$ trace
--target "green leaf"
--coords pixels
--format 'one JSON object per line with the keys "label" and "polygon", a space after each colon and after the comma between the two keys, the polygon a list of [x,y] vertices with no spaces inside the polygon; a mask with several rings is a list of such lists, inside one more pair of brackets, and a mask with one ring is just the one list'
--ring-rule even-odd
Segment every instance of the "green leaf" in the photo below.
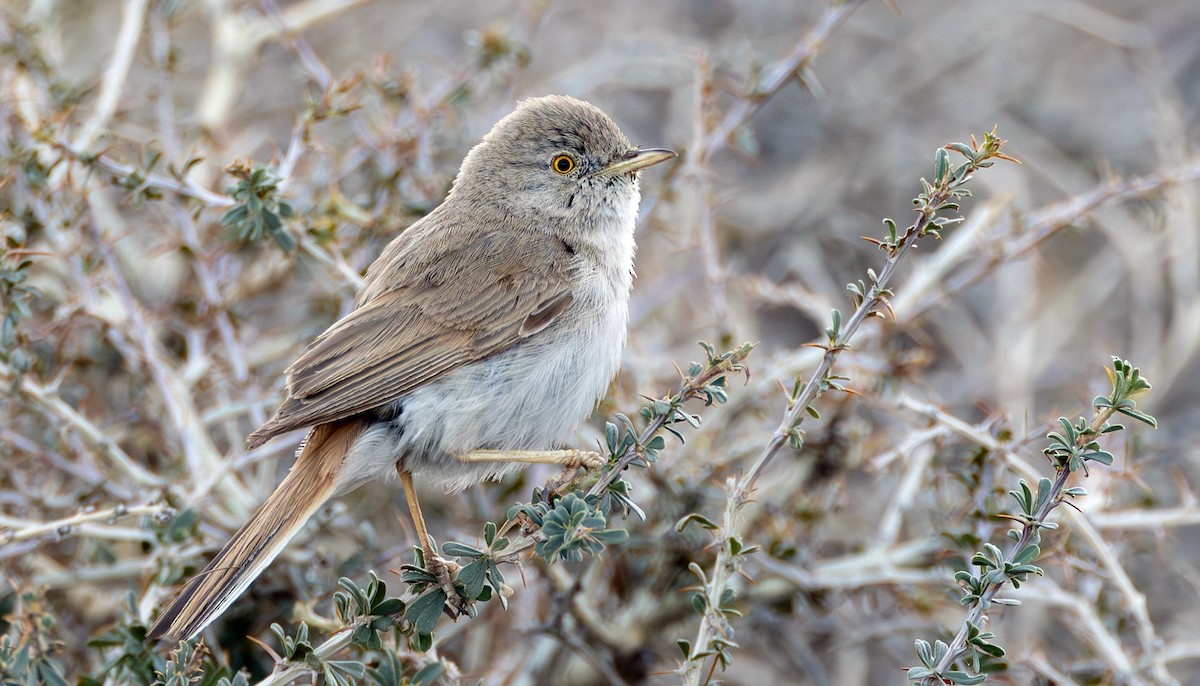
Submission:
{"label": "green leaf", "polygon": [[377,633],[367,624],[357,624],[353,630],[351,636],[351,643],[361,646],[369,650],[372,649],[370,645],[373,638],[377,637]]}
{"label": "green leaf", "polygon": [[591,536],[593,539],[605,545],[615,545],[626,541],[629,537],[628,531],[624,529],[616,528],[593,532]]}
{"label": "green leaf", "polygon": [[432,646],[432,634],[428,633],[418,633],[413,640],[413,644],[420,652],[428,652]]}
{"label": "green leaf", "polygon": [[725,588],[721,595],[719,605],[720,608],[724,608],[727,606],[732,604],[736,599],[737,595],[735,590],[731,588]]}
{"label": "green leaf", "polygon": [[397,615],[405,610],[405,602],[399,598],[388,598],[377,604],[372,610],[373,614],[386,616]]}
{"label": "green leaf", "polygon": [[441,547],[441,554],[457,557],[479,557],[484,555],[483,551],[468,545],[456,542],[446,542]]}
{"label": "green leaf", "polygon": [[64,676],[55,664],[45,660],[41,660],[37,666],[37,671],[40,678],[38,683],[50,686],[69,686]]}
{"label": "green leaf", "polygon": [[968,146],[962,143],[951,143],[944,147],[948,148],[963,155],[969,159],[974,159],[975,152]]}
{"label": "green leaf", "polygon": [[1004,649],[1001,646],[986,642],[982,642],[977,644],[973,644],[976,649],[993,657],[1003,657],[1006,653]]}
{"label": "green leaf", "polygon": [[362,662],[354,660],[326,660],[324,664],[340,672],[351,675],[357,679],[364,677],[366,673],[366,667]]}
{"label": "green leaf", "polygon": [[246,205],[240,205],[234,207],[223,214],[219,220],[220,224],[223,226],[229,227],[240,223],[244,220],[248,213]]}
{"label": "green leaf", "polygon": [[935,154],[935,165],[934,176],[936,182],[941,183],[947,176],[949,168],[949,151],[945,148],[938,148]]}
{"label": "green leaf", "polygon": [[445,591],[440,588],[435,588],[418,597],[409,604],[404,617],[413,624],[415,630],[420,634],[431,634],[437,623],[447,598]]}
{"label": "green leaf", "polygon": [[487,558],[478,558],[459,570],[456,581],[463,584],[464,588],[464,595],[468,598],[477,599],[483,591],[488,562]]}
{"label": "green leaf", "polygon": [[1039,481],[1037,498],[1035,512],[1039,510],[1044,506],[1051,496],[1053,486],[1049,478],[1042,477]]}
{"label": "green leaf", "polygon": [[444,671],[444,667],[440,662],[436,662],[425,665],[410,678],[409,683],[415,686],[422,686],[431,684],[439,678]]}
{"label": "green leaf", "polygon": [[674,527],[677,532],[682,532],[687,526],[693,522],[708,530],[718,530],[719,526],[706,517],[697,513],[691,513],[678,520]]}
{"label": "green leaf", "polygon": [[837,339],[840,333],[842,321],[842,315],[838,309],[833,309],[831,315],[831,325],[826,330],[827,337],[832,341]]}
{"label": "green leaf", "polygon": [[929,667],[935,666],[936,660],[934,657],[932,648],[928,641],[921,639],[916,639],[914,646],[917,654],[922,663]]}
{"label": "green leaf", "polygon": [[618,445],[619,433],[618,428],[613,422],[605,422],[605,435],[606,445],[610,454],[613,455],[618,452]]}
{"label": "green leaf", "polygon": [[1012,560],[1012,565],[1025,565],[1037,559],[1041,552],[1039,545],[1030,544],[1021,550]]}
{"label": "green leaf", "polygon": [[987,680],[985,675],[971,675],[965,672],[959,671],[948,671],[940,675],[948,680],[953,684],[957,686],[971,686],[982,683]]}
{"label": "green leaf", "polygon": [[1130,408],[1125,408],[1123,407],[1116,410],[1121,414],[1128,416],[1136,420],[1147,424],[1153,428],[1158,428],[1158,424],[1156,418],[1146,413]]}

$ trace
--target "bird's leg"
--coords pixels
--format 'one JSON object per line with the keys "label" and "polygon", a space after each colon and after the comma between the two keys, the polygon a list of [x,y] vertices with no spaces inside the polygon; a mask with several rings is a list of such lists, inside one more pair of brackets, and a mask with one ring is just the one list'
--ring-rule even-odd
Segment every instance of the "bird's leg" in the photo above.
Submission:
{"label": "bird's leg", "polygon": [[470,462],[512,462],[530,464],[558,464],[570,469],[582,467],[589,470],[597,469],[605,464],[605,459],[599,453],[572,449],[563,450],[517,451],[483,450],[472,451],[458,458],[463,461]]}
{"label": "bird's leg", "polygon": [[450,573],[449,562],[441,557],[433,548],[417,496],[411,472],[397,466],[398,473],[425,558],[426,569],[435,576],[440,587],[444,590],[449,604],[458,614],[450,617],[455,618],[465,613],[465,608],[454,586]]}
{"label": "bird's leg", "polygon": [[[571,449],[557,450],[528,451],[474,450],[458,457],[459,461],[476,463],[499,462],[534,464],[555,464],[562,465],[565,471],[547,483],[546,487],[550,493],[560,492],[563,486],[570,482],[575,475],[570,471],[581,467],[588,471],[599,469],[607,462],[604,457],[596,452]],[[516,524],[516,520],[510,520],[501,528],[501,536]]]}

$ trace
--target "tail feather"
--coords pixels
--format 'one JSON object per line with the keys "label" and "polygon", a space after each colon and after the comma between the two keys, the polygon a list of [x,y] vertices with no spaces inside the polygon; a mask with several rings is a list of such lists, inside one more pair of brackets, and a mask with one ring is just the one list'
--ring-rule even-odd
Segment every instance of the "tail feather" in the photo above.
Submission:
{"label": "tail feather", "polygon": [[336,476],[348,451],[367,425],[366,420],[351,420],[317,426],[311,432],[298,453],[295,463],[287,476],[270,497],[231,538],[202,572],[192,579],[150,629],[147,637],[152,640],[162,637],[183,640],[191,639],[227,609],[266,568],[317,509],[334,494]]}

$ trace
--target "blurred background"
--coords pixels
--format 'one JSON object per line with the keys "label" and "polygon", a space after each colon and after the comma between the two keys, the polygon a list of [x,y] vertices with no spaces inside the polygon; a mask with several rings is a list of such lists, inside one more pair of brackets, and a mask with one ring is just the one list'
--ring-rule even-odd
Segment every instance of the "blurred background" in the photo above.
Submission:
{"label": "blurred background", "polygon": [[[478,618],[439,625],[432,651],[347,652],[378,674],[393,657],[408,674],[437,663],[442,684],[663,684],[680,682],[680,639],[694,641],[701,621],[689,602],[692,562],[711,570],[715,552],[707,530],[673,526],[692,511],[719,522],[726,507],[725,479],[747,471],[780,424],[794,380],[812,373],[832,308],[853,309],[844,286],[883,266],[883,254],[861,236],[880,237],[885,216],[904,226],[939,146],[996,129],[1020,164],[1000,163],[976,174],[959,223],[940,241],[925,239],[899,264],[888,318],[869,320],[833,368],[852,392],[823,395],[800,450],[786,450],[769,465],[741,524],[744,543],[760,546],[733,580],[741,617],[729,617],[732,663],[707,678],[729,684],[896,684],[918,663],[913,640],[949,640],[965,617],[952,576],[984,541],[1002,542],[1016,482],[1054,474],[1040,451],[1056,418],[1091,415],[1090,399],[1109,390],[1103,370],[1114,354],[1139,366],[1155,387],[1138,405],[1159,418],[1158,430],[1133,423],[1104,444],[1117,460],[1076,478],[1089,494],[1054,512],[1037,575],[1013,594],[1023,606],[991,609],[989,628],[1008,652],[992,682],[1019,684],[1200,684],[1200,507],[1196,504],[1200,318],[1200,5],[1193,0],[794,2],[755,0],[416,2],[341,0],[32,2],[0,3],[0,230],[0,382],[0,667],[21,645],[59,666],[70,682],[150,683],[163,658],[129,641],[280,480],[300,435],[246,453],[241,442],[281,400],[282,371],[304,345],[350,307],[358,277],[390,239],[441,201],[466,150],[521,98],[555,92],[581,97],[608,111],[636,144],[675,148],[680,160],[645,173],[628,348],[620,377],[573,447],[595,446],[607,418],[673,391],[702,338],[722,350],[753,340],[750,381],[732,383],[729,404],[701,409],[702,427],[668,443],[657,465],[626,473],[646,520],[628,519],[629,541],[579,563],[506,567],[511,608],[483,605]],[[253,682],[271,671],[271,655],[245,638],[308,621],[315,646],[338,627],[329,603],[339,577],[379,572],[395,593],[415,539],[396,484],[373,484],[327,507],[207,636],[209,676],[246,668]],[[470,543],[553,473],[534,470],[448,498],[430,488],[422,499],[436,537]],[[278,236],[243,237],[222,224],[237,163],[268,166],[280,180],[269,196],[293,208]]]}

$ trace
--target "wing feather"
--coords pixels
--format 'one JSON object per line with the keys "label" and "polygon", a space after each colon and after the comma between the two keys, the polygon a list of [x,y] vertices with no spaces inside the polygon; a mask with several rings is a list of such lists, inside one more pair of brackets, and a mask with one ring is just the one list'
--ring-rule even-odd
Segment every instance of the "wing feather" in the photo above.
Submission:
{"label": "wing feather", "polygon": [[523,250],[513,251],[492,233],[417,262],[408,251],[391,246],[371,270],[358,307],[327,329],[287,371],[288,397],[272,418],[247,439],[251,448],[278,434],[303,427],[335,421],[387,405],[457,367],[492,356],[541,331],[571,306],[570,274],[572,253],[548,234],[531,241]]}

